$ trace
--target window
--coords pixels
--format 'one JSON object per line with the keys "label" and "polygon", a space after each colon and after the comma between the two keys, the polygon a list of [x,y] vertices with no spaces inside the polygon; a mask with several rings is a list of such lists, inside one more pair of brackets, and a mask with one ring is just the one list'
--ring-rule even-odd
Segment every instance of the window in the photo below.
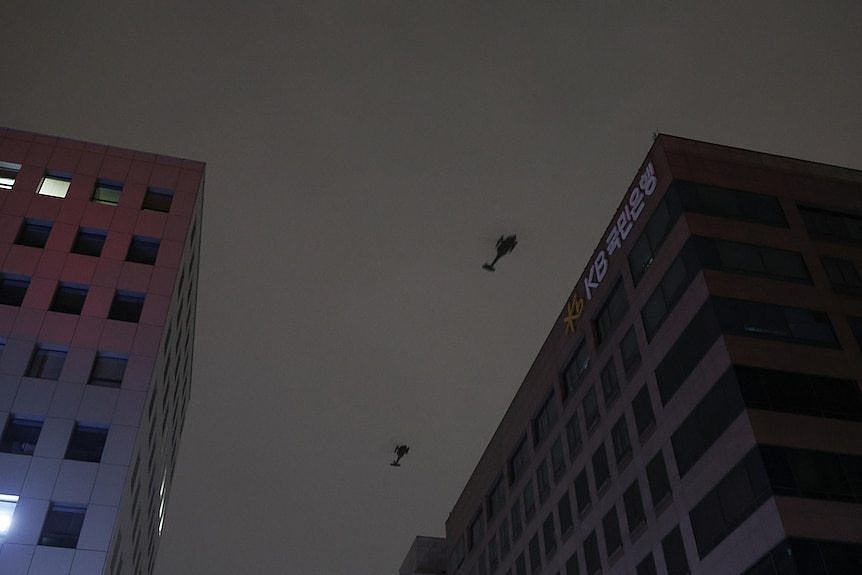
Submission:
{"label": "window", "polygon": [[621,278],[612,289],[608,296],[608,299],[598,313],[595,322],[596,341],[597,345],[604,341],[623,318],[628,310],[628,302]]}
{"label": "window", "polygon": [[683,477],[718,439],[743,410],[744,405],[734,378],[732,370],[727,370],[712,387],[673,434],[671,439],[680,477]]}
{"label": "window", "polygon": [[52,503],[45,518],[38,544],[46,546],[72,548],[76,547],[86,512],[86,508],[62,505]]}
{"label": "window", "polygon": [[13,517],[16,506],[19,499],[18,495],[4,494],[0,493],[0,542],[7,535],[12,524]]}
{"label": "window", "polygon": [[109,387],[120,387],[127,364],[127,358],[122,356],[99,353],[96,356],[88,382],[88,384],[93,385]]}
{"label": "window", "polygon": [[620,395],[620,388],[612,357],[602,371],[600,376],[601,380],[602,392],[605,408],[607,411]]}
{"label": "window", "polygon": [[855,543],[849,543],[791,538],[783,541],[774,547],[770,552],[754,565],[743,573],[743,575],[782,575],[788,573],[806,573],[829,574],[858,573],[862,570],[862,545]]}
{"label": "window", "polygon": [[546,439],[557,420],[558,416],[558,410],[554,398],[553,391],[546,399],[532,423],[533,431],[533,436],[534,446],[538,446]]}
{"label": "window", "polygon": [[91,427],[76,423],[66,450],[65,458],[67,459],[90,462],[99,462],[101,458],[108,432],[106,428]]}
{"label": "window", "polygon": [[557,543],[555,525],[553,512],[550,512],[545,519],[542,526],[542,533],[545,557],[547,558],[552,556],[555,552],[557,548]]}
{"label": "window", "polygon": [[677,526],[662,539],[662,547],[664,554],[668,575],[687,575],[690,571],[686,556],[685,549],[682,539],[680,530]]}
{"label": "window", "polygon": [[42,178],[37,194],[61,198],[65,198],[68,192],[72,176],[68,176],[57,173],[49,173]]}
{"label": "window", "polygon": [[477,575],[487,575],[487,570],[486,553],[483,551],[479,556],[477,561],[478,573]]}
{"label": "window", "polygon": [[660,450],[648,464],[646,469],[648,482],[654,509],[657,508],[662,504],[665,499],[671,495],[671,489],[663,456],[662,451]]}
{"label": "window", "polygon": [[839,258],[822,256],[821,262],[828,277],[833,290],[838,293],[853,294],[862,294],[862,280],[854,263],[850,260]]}
{"label": "window", "polygon": [[509,484],[511,485],[517,482],[522,476],[524,471],[529,463],[529,457],[528,448],[525,435],[520,441],[517,448],[508,462],[509,478]]}
{"label": "window", "polygon": [[576,500],[579,515],[583,515],[587,513],[591,507],[591,497],[588,484],[586,469],[583,469],[576,478],[574,484],[575,488]]}
{"label": "window", "polygon": [[813,237],[842,241],[858,242],[862,241],[862,216],[804,206],[798,206],[800,214],[809,233]]}
{"label": "window", "polygon": [[727,298],[713,298],[715,310],[723,329],[726,333],[771,339],[776,339],[790,342],[833,347],[839,347],[828,315],[821,311]]}
{"label": "window", "polygon": [[563,386],[564,400],[571,396],[576,392],[586,373],[589,366],[590,360],[589,349],[586,342],[582,342],[577,348],[563,374],[564,385]]}
{"label": "window", "polygon": [[714,238],[695,237],[691,240],[696,247],[700,260],[705,268],[734,272],[786,281],[791,281],[811,284],[811,279],[803,258],[800,253],[760,245],[756,245]]}
{"label": "window", "polygon": [[628,256],[629,265],[634,285],[637,285],[653,261],[662,244],[681,213],[678,198],[672,188],[657,206],[641,235],[633,246]]}
{"label": "window", "polygon": [[512,542],[516,541],[520,536],[523,530],[523,524],[521,512],[521,504],[520,499],[515,501],[510,513],[512,529]]}
{"label": "window", "polygon": [[60,374],[65,360],[66,354],[66,350],[55,349],[43,347],[36,347],[32,356],[25,375],[31,377],[55,380],[59,379]]}
{"label": "window", "polygon": [[0,189],[11,190],[16,180],[18,173],[21,168],[21,164],[10,162],[0,161]]}
{"label": "window", "polygon": [[655,422],[655,417],[651,401],[648,385],[644,385],[635,397],[632,404],[636,427],[639,437],[643,437],[648,430],[650,430]]}
{"label": "window", "polygon": [[670,265],[662,278],[644,305],[641,311],[641,316],[647,340],[651,340],[684,293],[697,273],[700,267],[693,249],[693,243],[689,241]]}
{"label": "window", "polygon": [[577,552],[573,552],[569,559],[567,560],[565,570],[565,575],[580,575],[579,565],[578,560]]}
{"label": "window", "polygon": [[106,240],[106,231],[92,228],[79,228],[71,250],[74,253],[96,257],[100,256],[102,249]]}
{"label": "window", "polygon": [[540,504],[544,503],[550,491],[550,482],[549,478],[547,460],[543,460],[538,465],[536,473],[536,482],[538,491],[539,501]]}
{"label": "window", "polygon": [[650,552],[638,564],[636,568],[636,575],[658,575],[654,558],[652,553]]}
{"label": "window", "polygon": [[10,414],[0,441],[0,452],[24,455],[32,455],[35,449],[42,427],[42,421],[12,416]]}
{"label": "window", "polygon": [[144,294],[116,291],[108,316],[111,319],[130,322],[138,322],[141,314],[144,303]]}
{"label": "window", "polygon": [[588,432],[592,431],[599,424],[600,416],[595,388],[593,385],[583,399],[582,406],[585,422]]}
{"label": "window", "polygon": [[631,456],[632,450],[625,415],[623,413],[613,427],[611,433],[615,459],[619,467],[625,459]]}
{"label": "window", "polygon": [[630,378],[632,374],[641,363],[641,356],[638,345],[636,333],[633,325],[623,338],[620,345],[621,357],[626,375]]}
{"label": "window", "polygon": [[536,510],[536,504],[534,487],[532,478],[527,483],[524,489],[523,496],[525,522],[529,522]]}
{"label": "window", "polygon": [[636,478],[635,481],[624,491],[623,500],[626,514],[628,530],[631,533],[635,532],[638,528],[646,523],[646,516],[639,484]]}
{"label": "window", "polygon": [[596,531],[592,531],[587,537],[584,542],[584,547],[583,551],[585,560],[586,574],[591,575],[601,572],[601,562],[599,554]]}
{"label": "window", "polygon": [[30,282],[28,277],[4,273],[0,275],[0,304],[6,305],[19,306],[22,304],[25,295]]}
{"label": "window", "polygon": [[50,310],[58,312],[72,314],[80,316],[88,290],[86,286],[68,283],[59,283],[56,289],[50,308]]}
{"label": "window", "polygon": [[608,464],[607,453],[603,442],[599,446],[594,453],[592,457],[594,483],[596,487],[597,493],[601,493],[602,490],[609,481],[610,477],[610,473]]}
{"label": "window", "polygon": [[527,575],[526,564],[525,558],[522,552],[516,559],[514,563],[514,571],[515,575]]}
{"label": "window", "polygon": [[542,565],[539,543],[538,537],[538,533],[531,538],[528,546],[529,560],[531,573],[539,573]]}
{"label": "window", "polygon": [[40,248],[44,248],[52,227],[52,222],[30,219],[25,219],[23,222],[15,241],[16,244]]}
{"label": "window", "polygon": [[577,411],[575,411],[567,423],[566,428],[566,433],[569,451],[569,456],[571,461],[574,461],[581,450],[583,443],[582,435]]}
{"label": "window", "polygon": [[553,480],[557,483],[563,476],[566,469],[566,461],[563,449],[562,437],[558,436],[553,443],[550,452],[550,456]]}
{"label": "window", "polygon": [[676,180],[673,184],[679,194],[682,205],[685,211],[757,223],[779,227],[787,227],[787,223],[777,197],[703,184]]}
{"label": "window", "polygon": [[143,200],[142,209],[164,212],[169,212],[174,194],[174,191],[162,188],[156,188],[150,187],[147,190]]}
{"label": "window", "polygon": [[97,182],[92,197],[92,201],[97,203],[114,206],[118,205],[123,186],[122,183],[99,179]]}
{"label": "window", "polygon": [[573,519],[569,496],[568,492],[564,492],[557,505],[561,536],[564,540],[573,526]]}
{"label": "window", "polygon": [[802,449],[765,445],[761,445],[760,450],[773,490],[778,495],[855,503],[862,503],[862,456],[847,455]]}
{"label": "window", "polygon": [[499,528],[498,534],[501,558],[506,556],[510,549],[510,542],[509,521],[507,517],[504,517]]}
{"label": "window", "polygon": [[155,264],[159,247],[159,239],[137,236],[133,236],[127,254],[126,261],[141,263],[151,265]]}
{"label": "window", "polygon": [[606,551],[606,555],[609,559],[622,548],[622,540],[616,508],[612,507],[604,517],[602,523],[603,527]]}
{"label": "window", "polygon": [[505,490],[505,486],[501,475],[495,482],[491,491],[487,498],[486,507],[487,516],[489,521],[505,504],[505,499],[506,495]]}
{"label": "window", "polygon": [[488,555],[489,567],[490,572],[494,573],[497,568],[499,564],[499,556],[497,547],[497,543],[496,534],[491,537],[491,538],[488,544],[487,551]]}

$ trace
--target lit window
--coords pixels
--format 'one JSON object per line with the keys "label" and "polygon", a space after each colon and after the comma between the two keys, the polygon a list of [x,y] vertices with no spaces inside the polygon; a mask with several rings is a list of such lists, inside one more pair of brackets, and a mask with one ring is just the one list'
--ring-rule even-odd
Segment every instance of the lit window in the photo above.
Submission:
{"label": "lit window", "polygon": [[109,318],[122,321],[133,322],[135,323],[139,321],[144,302],[144,295],[137,293],[116,291],[109,313]]}
{"label": "lit window", "polygon": [[49,310],[65,313],[79,315],[81,314],[88,290],[86,286],[82,286],[74,284],[60,283],[57,288]]}
{"label": "lit window", "polygon": [[61,198],[66,198],[72,177],[58,174],[49,174],[44,176],[41,182],[37,194]]}
{"label": "lit window", "polygon": [[122,184],[117,182],[113,182],[105,180],[98,180],[92,196],[92,201],[102,204],[114,206],[118,205],[120,196],[122,192]]}
{"label": "lit window", "polygon": [[109,387],[120,387],[127,363],[127,358],[119,356],[115,356],[99,353],[95,360],[88,384]]}
{"label": "lit window", "polygon": [[19,306],[21,305],[30,282],[30,279],[23,276],[19,276],[10,274],[0,274],[0,304]]}
{"label": "lit window", "polygon": [[30,219],[25,219],[23,222],[15,241],[16,244],[40,248],[44,248],[52,228],[52,222]]}
{"label": "lit window", "polygon": [[12,524],[13,516],[17,502],[19,498],[17,495],[0,494],[0,537],[4,537],[8,532]]}
{"label": "lit window", "polygon": [[106,240],[106,232],[102,230],[86,228],[79,228],[71,251],[74,253],[98,257],[101,253],[103,247]]}
{"label": "lit window", "polygon": [[78,423],[72,432],[65,456],[66,459],[90,462],[99,462],[101,458],[107,436],[108,430],[105,428],[94,427],[82,425]]}
{"label": "lit window", "polygon": [[9,162],[0,161],[0,189],[11,190],[17,177],[17,175],[21,168],[21,164]]}
{"label": "lit window", "polygon": [[64,363],[66,355],[66,351],[41,347],[37,347],[34,351],[25,376],[32,377],[56,380],[58,379]]}
{"label": "lit window", "polygon": [[173,196],[173,191],[165,189],[153,188],[148,188],[143,201],[142,209],[164,212],[168,212],[170,208]]}
{"label": "lit window", "polygon": [[42,427],[42,421],[16,417],[10,417],[0,440],[0,452],[24,455],[32,455],[35,449]]}
{"label": "lit window", "polygon": [[130,244],[127,255],[126,260],[131,262],[135,262],[152,265],[155,263],[159,247],[159,239],[151,238],[140,236],[134,236]]}
{"label": "lit window", "polygon": [[39,540],[39,545],[67,548],[72,548],[76,547],[86,512],[86,508],[62,505],[52,503],[45,519]]}

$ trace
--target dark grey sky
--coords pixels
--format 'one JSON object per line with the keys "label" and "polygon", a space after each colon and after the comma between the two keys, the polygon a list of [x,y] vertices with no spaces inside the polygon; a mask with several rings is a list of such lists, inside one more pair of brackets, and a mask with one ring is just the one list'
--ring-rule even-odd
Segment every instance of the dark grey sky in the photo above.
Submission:
{"label": "dark grey sky", "polygon": [[[157,2],[9,2],[4,7],[0,43],[0,125],[198,159],[208,163],[193,395],[157,568],[158,575],[261,573],[368,575],[395,573],[415,534],[442,535],[444,521],[645,153],[653,130],[858,168],[862,167],[862,2],[813,2],[600,2],[376,2],[297,6],[282,2]],[[499,233],[518,232],[521,244],[493,275],[480,270]],[[387,466],[396,440],[412,445],[403,468]]]}

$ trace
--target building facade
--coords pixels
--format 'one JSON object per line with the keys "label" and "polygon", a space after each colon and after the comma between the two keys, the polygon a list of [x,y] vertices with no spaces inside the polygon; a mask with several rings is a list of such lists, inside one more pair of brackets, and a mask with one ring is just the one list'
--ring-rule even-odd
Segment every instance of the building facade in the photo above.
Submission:
{"label": "building facade", "polygon": [[7,575],[79,575],[152,573],[190,392],[204,172],[203,163],[0,128],[0,431],[0,573]]}
{"label": "building facade", "polygon": [[447,572],[451,575],[685,574],[862,573],[862,248],[862,172],[661,135],[655,141],[571,295],[446,522]]}

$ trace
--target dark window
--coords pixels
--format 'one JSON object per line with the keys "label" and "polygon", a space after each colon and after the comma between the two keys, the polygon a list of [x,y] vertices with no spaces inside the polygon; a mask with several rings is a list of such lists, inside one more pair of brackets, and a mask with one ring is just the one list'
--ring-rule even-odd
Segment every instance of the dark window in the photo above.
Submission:
{"label": "dark window", "polygon": [[608,296],[607,300],[598,313],[595,321],[596,341],[597,345],[604,341],[623,318],[628,310],[628,302],[621,278],[612,289]]}
{"label": "dark window", "polygon": [[58,379],[65,361],[66,351],[41,347],[37,347],[34,351],[27,369],[26,376],[54,380]]}
{"label": "dark window", "polygon": [[760,455],[756,448],[748,453],[690,512],[691,522],[700,558],[704,557],[749,516],[770,496],[770,487]]}
{"label": "dark window", "polygon": [[862,546],[858,543],[848,543],[833,541],[822,541],[790,538],[781,542],[752,567],[745,571],[742,575],[783,575],[810,574],[850,574],[862,573]]}
{"label": "dark window", "polygon": [[680,476],[683,477],[714,443],[743,410],[744,406],[732,370],[728,370],[715,384],[672,435],[672,443]]}
{"label": "dark window", "polygon": [[486,553],[483,551],[479,556],[477,562],[478,571],[477,575],[488,575],[487,568],[487,564]]}
{"label": "dark window", "polygon": [[725,333],[780,340],[798,343],[838,347],[832,326],[828,316],[825,312],[729,298],[714,298],[713,303],[716,314]]}
{"label": "dark window", "polygon": [[496,481],[487,499],[486,512],[489,520],[499,511],[502,509],[505,504],[505,486],[501,475]]}
{"label": "dark window", "polygon": [[696,247],[700,261],[705,268],[746,274],[786,281],[792,281],[811,284],[811,278],[802,256],[797,252],[763,246],[713,238],[695,237],[691,240]]}
{"label": "dark window", "polygon": [[583,380],[584,376],[588,369],[590,361],[589,349],[586,342],[582,342],[573,355],[563,374],[564,384],[563,388],[564,400],[573,395]]}
{"label": "dark window", "polygon": [[859,348],[862,349],[862,318],[849,316],[847,318],[848,323]]}
{"label": "dark window", "polygon": [[648,429],[650,429],[655,422],[655,417],[651,401],[648,385],[645,384],[635,397],[632,404],[636,427],[639,436],[643,436]]}
{"label": "dark window", "polygon": [[843,241],[862,242],[862,216],[804,206],[799,206],[799,212],[810,235],[814,237]]}
{"label": "dark window", "polygon": [[11,190],[16,180],[18,173],[21,168],[21,164],[9,162],[0,161],[0,189]]}
{"label": "dark window", "polygon": [[46,546],[72,548],[76,547],[86,512],[86,508],[67,506],[52,503],[45,518],[38,544]]}
{"label": "dark window", "polygon": [[580,572],[578,559],[577,552],[573,552],[572,554],[566,562],[565,575],[580,575]]}
{"label": "dark window", "polygon": [[719,336],[720,328],[709,302],[705,302],[656,368],[655,373],[662,404],[666,405],[682,384],[692,372]]}
{"label": "dark window", "polygon": [[550,452],[550,457],[551,461],[553,478],[555,482],[558,482],[564,475],[566,468],[566,461],[563,449],[562,437],[558,436],[553,443]]}
{"label": "dark window", "polygon": [[657,206],[646,226],[644,231],[633,246],[628,256],[629,265],[634,283],[636,286],[651,264],[665,239],[681,213],[676,193],[670,189],[663,199]]}
{"label": "dark window", "polygon": [[26,455],[32,455],[34,451],[43,425],[41,421],[10,416],[8,420],[0,441],[0,451],[7,453]]}
{"label": "dark window", "polygon": [[537,467],[536,476],[536,481],[539,499],[540,504],[544,502],[550,492],[550,483],[548,469],[547,460],[542,460]]}
{"label": "dark window", "polygon": [[138,322],[141,314],[144,303],[144,294],[116,291],[108,316],[111,319],[129,322]]}
{"label": "dark window", "polygon": [[850,260],[839,258],[822,256],[821,261],[824,269],[827,275],[833,290],[838,293],[855,294],[862,294],[862,279],[854,263]]}
{"label": "dark window", "polygon": [[529,522],[535,512],[536,506],[535,494],[533,480],[529,479],[525,487],[522,497],[524,505],[524,510],[525,522]]}
{"label": "dark window", "polygon": [[601,373],[601,381],[603,397],[606,410],[613,404],[620,394],[620,388],[615,368],[613,359],[610,359],[604,368]]}
{"label": "dark window", "polygon": [[528,448],[526,440],[526,436],[523,436],[508,463],[509,479],[509,484],[511,485],[517,482],[522,476],[524,471],[529,463],[529,457]]}
{"label": "dark window", "polygon": [[579,515],[585,514],[591,507],[591,497],[588,484],[586,469],[583,469],[576,478],[574,484],[575,488],[576,500]]}
{"label": "dark window", "polygon": [[621,341],[620,348],[622,361],[626,375],[630,378],[632,374],[641,363],[641,356],[638,345],[636,333],[633,325],[628,331]]}
{"label": "dark window", "polygon": [[133,236],[128,251],[126,261],[141,263],[151,265],[155,264],[159,248],[159,239],[138,236]]}
{"label": "dark window", "polygon": [[570,458],[573,462],[582,449],[583,442],[579,419],[576,410],[567,423],[566,428],[566,433]]}
{"label": "dark window", "polygon": [[15,241],[16,244],[40,248],[44,248],[53,225],[51,222],[29,219],[25,219],[23,222]]}
{"label": "dark window", "polygon": [[159,188],[148,188],[145,194],[142,206],[142,209],[164,212],[169,212],[172,200],[174,194],[171,190]]}
{"label": "dark window", "polygon": [[510,513],[512,530],[512,541],[516,541],[520,536],[523,530],[523,524],[521,510],[521,502],[519,498],[514,503]]}
{"label": "dark window", "polygon": [[641,315],[647,340],[651,340],[684,293],[699,270],[699,265],[690,241],[684,247],[669,267],[665,274],[644,305],[641,311]]}
{"label": "dark window", "polygon": [[453,547],[452,552],[450,556],[450,560],[456,569],[463,563],[465,556],[465,548],[464,537],[462,534],[455,543]]}
{"label": "dark window", "polygon": [[27,277],[9,274],[0,274],[0,304],[15,306],[20,306],[22,303],[31,280]]}
{"label": "dark window", "polygon": [[539,543],[538,534],[535,534],[531,539],[528,546],[529,560],[531,573],[538,573],[541,568],[542,564]]}
{"label": "dark window", "polygon": [[787,227],[787,223],[780,205],[776,197],[715,186],[682,181],[675,181],[674,186],[679,194],[680,200],[685,211],[699,213],[721,217],[753,222],[778,227]]}
{"label": "dark window", "polygon": [[98,180],[92,196],[92,201],[102,204],[116,206],[119,202],[123,187],[121,183],[104,180]]}
{"label": "dark window", "polygon": [[69,314],[80,315],[83,308],[88,290],[86,286],[64,283],[59,283],[51,303],[50,310]]}
{"label": "dark window", "polygon": [[584,549],[583,551],[585,560],[586,574],[591,575],[601,572],[601,562],[598,547],[597,536],[595,531],[592,531],[587,537],[584,542]]}
{"label": "dark window", "polygon": [[615,507],[611,507],[609,511],[602,520],[606,550],[606,554],[609,558],[622,548],[622,540],[617,513]]}
{"label": "dark window", "polygon": [[545,557],[547,558],[551,556],[555,553],[557,547],[557,543],[553,512],[550,512],[543,522],[542,529],[542,533]]}
{"label": "dark window", "polygon": [[488,544],[487,551],[488,555],[489,569],[491,573],[494,573],[499,564],[499,556],[497,548],[497,542],[496,535],[491,537],[491,538]]}
{"label": "dark window", "polygon": [[760,451],[773,489],[777,495],[862,503],[862,457],[801,449],[762,445]]}
{"label": "dark window", "polygon": [[501,557],[505,557],[508,553],[511,547],[510,540],[509,521],[507,517],[504,517],[500,525],[498,533]]}
{"label": "dark window", "polygon": [[467,550],[470,551],[481,542],[482,537],[484,533],[484,526],[481,511],[476,515],[471,523],[468,531],[467,544]]}
{"label": "dark window", "polygon": [[600,415],[595,387],[594,386],[589,389],[582,402],[582,407],[586,426],[588,432],[592,431],[598,424],[600,419]]}
{"label": "dark window", "polygon": [[573,519],[570,501],[568,492],[564,492],[557,505],[561,536],[563,539],[573,527]]}
{"label": "dark window", "polygon": [[607,454],[604,444],[602,442],[593,454],[592,459],[594,482],[597,492],[601,492],[602,489],[609,480],[610,476]]}
{"label": "dark window", "polygon": [[108,430],[104,428],[93,427],[76,424],[67,447],[65,458],[67,459],[90,462],[99,462],[101,458],[104,447],[107,437]]}
{"label": "dark window", "polygon": [[765,410],[858,421],[862,421],[862,394],[856,381],[806,374],[743,366],[733,366],[744,402],[748,407]]}
{"label": "dark window", "polygon": [[622,414],[613,427],[611,433],[614,452],[616,462],[619,466],[623,460],[630,456],[632,451],[631,444],[626,421],[625,414]]}
{"label": "dark window", "polygon": [[647,465],[647,477],[654,509],[658,507],[663,501],[667,497],[671,496],[671,489],[664,460],[661,449]]}
{"label": "dark window", "polygon": [[514,565],[514,569],[515,575],[527,575],[526,564],[525,558],[522,552],[516,559]]}
{"label": "dark window", "polygon": [[652,553],[648,553],[638,564],[636,568],[636,575],[657,575],[657,571],[655,561]]}
{"label": "dark window", "polygon": [[634,532],[637,528],[646,523],[646,516],[639,484],[636,479],[624,492],[623,498],[627,521],[628,528],[630,533]]}
{"label": "dark window", "polygon": [[662,547],[665,559],[668,575],[687,575],[690,571],[680,530],[678,525],[666,535],[662,541]]}
{"label": "dark window", "polygon": [[537,446],[543,442],[549,434],[557,420],[558,416],[558,411],[553,391],[546,399],[533,422],[533,435],[534,445]]}
{"label": "dark window", "polygon": [[127,358],[122,356],[113,355],[98,353],[95,359],[88,383],[88,384],[109,387],[120,387],[127,364]]}
{"label": "dark window", "polygon": [[98,257],[101,253],[103,247],[106,240],[106,231],[88,228],[79,228],[71,250],[74,253]]}

